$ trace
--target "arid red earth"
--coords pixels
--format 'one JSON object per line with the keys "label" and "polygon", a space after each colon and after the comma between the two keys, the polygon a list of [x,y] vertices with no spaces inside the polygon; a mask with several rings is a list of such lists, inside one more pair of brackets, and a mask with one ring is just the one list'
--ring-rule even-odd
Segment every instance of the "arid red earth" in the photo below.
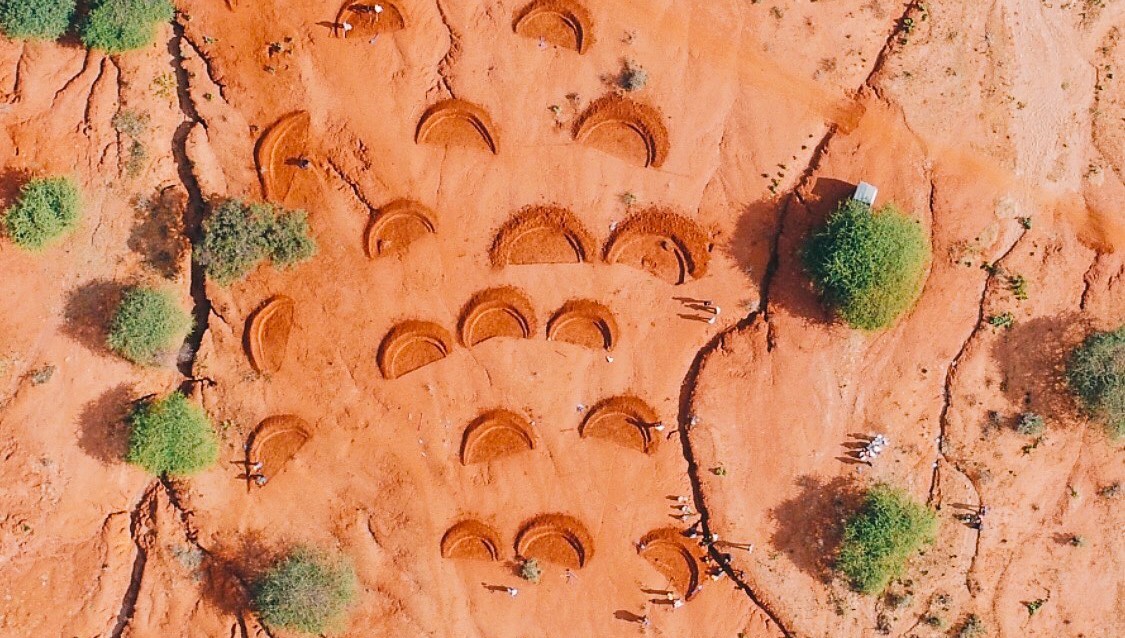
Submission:
{"label": "arid red earth", "polygon": [[[1121,0],[636,0],[632,1],[386,0],[379,18],[354,0],[176,0],[177,17],[147,49],[108,57],[72,41],[0,41],[0,209],[28,176],[71,174],[83,189],[83,218],[75,233],[39,254],[0,241],[0,637],[286,637],[262,625],[248,603],[248,587],[271,561],[297,543],[332,549],[354,561],[359,591],[341,635],[479,638],[651,636],[722,638],[952,635],[971,613],[996,637],[1125,637],[1125,512],[1105,488],[1125,481],[1123,447],[1080,414],[1060,380],[1064,354],[1089,332],[1125,323],[1125,3]],[[799,259],[804,239],[862,179],[924,225],[933,254],[919,301],[891,329],[870,333],[844,327],[820,304]],[[938,538],[881,597],[861,596],[831,572],[831,559],[855,492],[880,480],[900,487],[938,512]],[[205,278],[191,254],[210,204],[231,197],[307,210],[318,254],[289,270],[264,266],[227,288]],[[132,402],[183,387],[206,408],[222,439],[219,463],[191,479],[156,479],[122,460]],[[140,282],[175,288],[197,324],[176,361],[137,367],[105,349],[106,322],[123,288]],[[720,579],[708,578],[707,550],[683,532],[695,526],[735,545]],[[131,166],[131,140],[111,123],[123,110],[148,114],[144,163]],[[891,446],[870,468],[847,457],[849,441],[884,432]],[[1033,441],[1009,426],[1026,409],[1046,417],[1047,433]],[[516,555],[544,556],[542,583],[527,584],[514,573]],[[625,92],[615,82],[626,63],[648,74],[642,87]],[[243,479],[248,448],[271,476],[263,487]],[[989,513],[977,530],[956,517],[984,503]],[[1008,311],[1015,325],[997,329],[985,319]],[[722,312],[693,310],[683,299],[708,300]],[[1011,274],[1025,278],[1026,300],[1011,291]],[[698,515],[678,517],[678,496]]]}

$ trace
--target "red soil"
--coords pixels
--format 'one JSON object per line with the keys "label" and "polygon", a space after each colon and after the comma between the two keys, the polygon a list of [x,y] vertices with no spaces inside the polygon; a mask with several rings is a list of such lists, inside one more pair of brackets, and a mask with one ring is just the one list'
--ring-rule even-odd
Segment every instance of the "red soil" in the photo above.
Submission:
{"label": "red soil", "polygon": [[516,538],[515,550],[518,556],[527,559],[533,559],[562,566],[571,569],[580,569],[588,564],[593,555],[593,541],[583,524],[572,516],[561,514],[545,514],[536,517],[524,524]]}
{"label": "red soil", "polygon": [[285,362],[291,336],[295,322],[296,306],[292,299],[283,295],[277,295],[266,302],[248,318],[244,335],[245,349],[252,367],[261,374],[269,374],[278,373]]}
{"label": "red soil", "polygon": [[403,255],[413,242],[426,235],[436,233],[435,215],[430,209],[413,200],[399,199],[382,206],[372,217],[365,234],[365,247],[367,255],[372,258],[388,255]]}
{"label": "red soil", "polygon": [[710,244],[704,231],[693,221],[666,210],[650,209],[628,218],[618,226],[606,245],[605,260],[610,263],[621,263],[645,270],[657,277],[675,285],[681,284],[688,280],[705,276],[710,258]]}
{"label": "red soil", "polygon": [[530,423],[525,417],[504,409],[496,409],[483,413],[467,426],[462,436],[460,455],[462,465],[482,463],[535,449],[535,440]]}
{"label": "red soil", "polygon": [[251,470],[248,474],[261,474],[270,479],[277,475],[305,444],[310,436],[308,425],[303,419],[292,415],[271,416],[262,421],[250,436],[247,445],[247,465],[252,466],[260,462],[263,466],[258,470]]}
{"label": "red soil", "polygon": [[[0,39],[0,210],[8,206],[24,175],[72,175],[83,190],[83,216],[73,233],[35,255],[0,241],[0,636],[266,636],[247,600],[264,564],[296,543],[339,549],[353,561],[360,585],[342,636],[493,638],[619,636],[862,638],[954,635],[970,613],[979,617],[989,638],[1125,637],[1123,513],[1112,486],[1125,480],[1120,450],[1061,393],[1058,367],[1075,336],[1125,323],[1125,245],[1121,78],[1125,3],[942,0],[702,1],[655,3],[585,0],[599,37],[582,55],[513,33],[513,17],[529,0],[401,2],[409,27],[370,38],[336,37],[339,0],[241,0],[236,10],[217,0],[176,0],[178,26],[161,25],[151,47],[110,57],[75,44]],[[890,329],[869,335],[834,324],[811,290],[799,258],[804,240],[860,179],[919,220],[933,242],[933,261],[918,303]],[[612,353],[545,339],[494,339],[388,383],[377,366],[381,340],[404,318],[424,318],[452,330],[471,295],[501,285],[521,289],[543,320],[570,299],[591,299],[611,308],[621,336]],[[262,268],[226,288],[203,280],[179,247],[198,236],[202,197],[261,198],[264,180],[290,174],[286,205],[307,208],[318,255],[293,269]],[[888,598],[857,595],[829,569],[853,491],[887,480],[940,510],[936,545],[912,559]],[[207,409],[221,439],[219,463],[189,479],[163,482],[122,461],[132,400],[184,387]],[[540,584],[523,583],[507,561],[445,561],[437,549],[450,524],[472,517],[501,532],[502,560],[528,516],[562,511],[584,523],[598,553],[574,578],[546,560]],[[206,331],[183,350],[180,366],[139,367],[105,352],[104,321],[121,287],[139,281],[173,288]],[[635,542],[653,529],[690,525],[669,517],[678,494],[725,540],[756,544],[754,553],[732,551],[730,571],[675,611],[660,594],[670,579],[636,554]],[[643,269],[600,264],[611,229],[648,207],[680,212],[713,242],[705,273],[674,287]],[[628,98],[660,109],[670,151],[660,168],[646,167],[652,148],[629,124],[608,124],[580,144],[573,129],[625,59],[644,67],[649,82]],[[675,435],[647,455],[577,435],[584,405],[626,393],[644,398]],[[489,107],[504,153],[414,144],[422,111],[452,95]],[[309,417],[314,436],[265,490],[246,490],[244,442],[264,417],[281,413]],[[371,260],[362,246],[372,210],[403,196],[433,207],[440,233],[413,242],[404,258]],[[495,405],[535,421],[535,452],[486,463],[459,463],[464,426]],[[298,325],[279,371],[257,375],[246,361],[245,318],[279,292],[294,300]],[[568,262],[496,268],[489,249],[514,210],[548,203],[572,212],[566,226],[590,231],[576,240],[551,229],[494,262]],[[254,147],[283,113],[308,112],[308,139],[256,166]],[[876,431],[892,442],[871,468],[845,456],[853,435]],[[126,111],[150,116],[139,161],[113,120]],[[1041,437],[1020,436],[1010,425],[1029,409],[1048,422]],[[990,507],[981,531],[963,525],[953,514],[984,502]],[[693,298],[723,308],[713,325],[690,309]],[[654,245],[641,242],[626,264],[652,260]],[[284,160],[307,152],[312,166],[296,174]],[[470,123],[460,128],[477,150],[488,146]],[[1008,276],[1027,281],[1028,298],[1013,296]],[[480,584],[519,587],[517,598],[495,593]],[[993,328],[989,317],[1013,316],[1011,329]],[[573,545],[549,541],[573,565]],[[1033,616],[1023,603],[1046,599]]]}
{"label": "red soil", "polygon": [[643,167],[661,168],[670,150],[669,135],[663,121],[663,115],[655,108],[629,99],[615,93],[611,93],[593,102],[575,122],[573,134],[575,140]]}
{"label": "red soil", "polygon": [[490,117],[484,109],[474,104],[458,99],[449,99],[433,105],[424,112],[418,123],[415,135],[415,143],[448,146],[458,146],[483,149],[495,154],[499,152],[499,143]]}
{"label": "red soil", "polygon": [[567,302],[554,313],[547,325],[547,336],[549,340],[566,342],[592,349],[603,349],[609,351],[613,349],[618,340],[618,325],[611,311],[603,304],[592,300],[578,299]]}
{"label": "red soil", "polygon": [[303,172],[296,163],[299,158],[307,158],[309,151],[309,138],[310,116],[304,110],[286,114],[266,130],[259,140],[255,150],[255,158],[263,199],[282,205],[287,202],[296,180],[300,179]]}
{"label": "red soil", "polygon": [[571,211],[557,206],[530,206],[521,210],[505,223],[496,234],[490,252],[491,263],[495,267],[503,267],[512,264],[551,264],[580,263],[589,261],[594,252],[594,241],[589,232]]}
{"label": "red soil", "polygon": [[525,294],[514,287],[499,287],[485,290],[475,294],[465,306],[460,315],[458,326],[458,335],[463,346],[471,347],[490,339],[498,337],[531,338],[536,330],[536,321],[533,307]]}
{"label": "red soil", "polygon": [[652,429],[662,422],[655,410],[642,400],[633,396],[618,396],[601,401],[591,409],[583,420],[579,430],[581,436],[603,439],[624,447],[650,454],[655,452],[661,438],[661,432]]}
{"label": "red soil", "polygon": [[660,528],[647,533],[638,544],[638,554],[646,560],[667,579],[671,588],[684,600],[690,600],[696,595],[700,580],[701,566],[695,555],[700,551],[695,543],[685,538],[681,530],[676,528]]}
{"label": "red soil", "polygon": [[453,341],[447,330],[435,323],[415,320],[410,320],[398,324],[385,336],[378,349],[377,362],[383,377],[387,379],[394,379],[445,358],[452,351]]}
{"label": "red soil", "polygon": [[594,42],[593,31],[593,21],[588,10],[580,3],[574,0],[534,0],[518,10],[513,21],[513,30],[518,34],[534,40],[541,40],[556,46],[574,50],[580,54],[585,53]]}
{"label": "red soil", "polygon": [[[396,3],[388,0],[346,0],[337,14],[334,28],[336,36],[355,40],[365,43],[381,34],[401,30],[406,27],[406,21],[402,12]],[[345,33],[343,25],[345,22],[353,27]],[[379,5],[383,10],[376,13],[374,5]]]}
{"label": "red soil", "polygon": [[491,527],[477,520],[464,520],[452,526],[443,536],[440,543],[441,557],[449,559],[487,561],[498,561],[501,557],[501,543],[498,533]]}

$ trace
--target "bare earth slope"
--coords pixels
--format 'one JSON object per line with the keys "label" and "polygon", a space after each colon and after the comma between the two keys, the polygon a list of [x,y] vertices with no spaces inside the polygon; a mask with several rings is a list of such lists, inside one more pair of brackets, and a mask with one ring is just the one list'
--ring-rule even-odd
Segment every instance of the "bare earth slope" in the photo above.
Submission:
{"label": "bare earth slope", "polygon": [[[0,209],[29,175],[71,173],[83,187],[85,215],[76,233],[39,255],[0,239],[0,628],[2,636],[285,636],[260,626],[248,603],[249,586],[271,560],[297,542],[338,549],[354,560],[361,588],[343,635],[517,638],[524,636],[945,636],[974,613],[992,636],[1125,636],[1125,518],[1104,487],[1123,481],[1122,446],[1082,419],[1061,386],[1061,357],[1089,331],[1125,322],[1125,92],[1121,88],[1125,2],[829,0],[817,2],[585,1],[577,35],[544,16],[520,23],[524,0],[393,2],[403,24],[321,1],[177,0],[178,17],[147,50],[110,57],[67,44],[0,41]],[[862,179],[921,221],[933,239],[933,256],[919,303],[892,329],[869,335],[833,323],[810,288],[797,257],[805,236]],[[859,488],[881,480],[901,486],[939,511],[938,541],[878,600],[853,593],[829,571],[840,524]],[[229,196],[306,209],[319,253],[287,271],[266,266],[227,288],[205,280],[189,254],[208,202]],[[219,464],[188,481],[156,480],[121,460],[130,402],[181,386],[203,403],[223,437]],[[198,321],[177,361],[139,369],[105,351],[106,320],[124,286],[141,281],[175,288]],[[753,551],[701,547],[678,516],[677,495],[724,541],[753,544]],[[261,488],[244,481],[246,449],[257,426],[271,416],[301,430],[263,430],[251,452],[272,460]],[[884,431],[893,443],[874,468],[849,462],[848,437]],[[119,112],[147,113],[146,158],[131,167],[131,139],[111,124]],[[518,552],[542,558],[544,581],[532,586],[514,574]],[[613,83],[626,59],[648,73],[643,88],[624,94]],[[1046,416],[1046,435],[1034,440],[1009,427],[1024,410]],[[456,543],[449,529],[494,531],[489,544]],[[679,298],[707,299],[722,310],[711,324]],[[714,581],[700,557],[730,552],[731,562]],[[983,503],[990,509],[979,531],[954,517]],[[1028,299],[1012,294],[1010,275],[1027,279]],[[986,321],[1007,311],[1016,321],[1008,331]]]}

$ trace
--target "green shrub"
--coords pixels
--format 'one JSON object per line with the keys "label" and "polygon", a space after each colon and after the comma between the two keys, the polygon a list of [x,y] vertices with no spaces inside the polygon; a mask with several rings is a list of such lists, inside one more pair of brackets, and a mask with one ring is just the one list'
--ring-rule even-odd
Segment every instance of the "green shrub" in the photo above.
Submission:
{"label": "green shrub", "polygon": [[196,473],[214,464],[218,455],[218,439],[204,410],[190,401],[182,393],[174,392],[164,397],[149,401],[137,407],[130,416],[131,430],[126,460],[156,475],[184,476]]}
{"label": "green shrub", "polygon": [[519,565],[519,576],[525,580],[534,583],[539,583],[542,576],[542,570],[537,560],[533,558],[523,560]]}
{"label": "green shrub", "polygon": [[956,638],[978,638],[985,634],[985,629],[984,624],[977,615],[971,613],[960,627],[956,634]]}
{"label": "green shrub", "polygon": [[0,0],[0,31],[12,39],[31,39],[54,40],[64,34],[68,29],[75,14],[76,0]]}
{"label": "green shrub", "polygon": [[849,198],[830,215],[824,228],[812,236],[806,245],[803,256],[805,265],[825,302],[833,308],[840,318],[853,327],[870,330],[887,327],[912,304],[919,293],[930,250],[928,241],[920,224],[906,216],[889,204],[875,213],[864,203]]}
{"label": "green shrub", "polygon": [[7,211],[4,218],[5,230],[14,243],[27,250],[39,250],[76,227],[80,216],[80,195],[77,187],[70,178],[55,177],[29,180],[23,187],[16,202]]}
{"label": "green shrub", "polygon": [[1024,412],[1019,415],[1016,422],[1016,430],[1021,434],[1028,436],[1038,436],[1045,430],[1045,419],[1040,415],[1033,412]]}
{"label": "green shrub", "polygon": [[1085,409],[1092,415],[1106,424],[1111,435],[1118,437],[1125,436],[1125,324],[1114,331],[1095,333],[1087,337],[1082,344],[1072,352],[1067,365],[1067,375],[1070,386]]}
{"label": "green shrub", "polygon": [[268,259],[276,265],[286,267],[311,258],[316,252],[316,244],[311,238],[306,216],[303,211],[287,211],[266,203],[247,204],[237,200],[229,200],[220,204],[204,222],[204,238],[197,259],[206,268],[207,274],[221,284],[226,285],[244,277],[262,261]]}
{"label": "green shrub", "polygon": [[647,84],[648,74],[646,70],[633,61],[628,60],[623,63],[623,67],[617,79],[618,86],[625,91],[632,92],[640,90]]}
{"label": "green shrub", "polygon": [[118,133],[129,136],[133,138],[139,138],[147,134],[151,121],[151,117],[148,113],[144,112],[129,110],[122,110],[115,114],[110,123]]}
{"label": "green shrub", "polygon": [[174,16],[174,9],[170,0],[93,0],[88,14],[80,25],[80,33],[83,41],[88,47],[111,53],[119,53],[137,49],[146,46],[155,39],[157,24],[170,21]]}
{"label": "green shrub", "polygon": [[263,622],[268,626],[301,631],[312,634],[320,634],[341,626],[356,589],[355,573],[349,562],[344,557],[333,557],[305,547],[298,547],[268,571],[254,587],[253,602]]}
{"label": "green shrub", "polygon": [[843,538],[836,560],[836,569],[847,578],[855,589],[866,594],[876,594],[882,591],[892,578],[900,574],[910,556],[932,541],[937,525],[936,516],[924,506],[915,502],[901,490],[880,484],[868,490],[861,508],[846,521]]}
{"label": "green shrub", "polygon": [[170,292],[158,289],[139,287],[126,291],[110,325],[107,341],[108,348],[135,363],[145,365],[155,364],[161,356],[177,349],[192,326],[192,321]]}

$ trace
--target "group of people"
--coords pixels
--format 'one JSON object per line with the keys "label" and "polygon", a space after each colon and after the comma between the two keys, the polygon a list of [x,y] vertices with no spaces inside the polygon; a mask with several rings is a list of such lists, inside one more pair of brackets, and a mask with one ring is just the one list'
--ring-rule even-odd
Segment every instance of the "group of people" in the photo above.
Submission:
{"label": "group of people", "polygon": [[858,451],[857,456],[860,460],[865,462],[869,465],[873,465],[873,463],[887,446],[888,442],[884,434],[875,434],[868,442],[865,446]]}
{"label": "group of people", "polygon": [[[353,5],[350,9],[355,12],[360,13],[371,13],[375,14],[377,20],[384,10],[383,5],[375,4],[371,6],[363,5]],[[355,27],[345,20],[338,25],[341,30],[345,39],[348,33]]]}
{"label": "group of people", "polygon": [[979,531],[982,528],[983,518],[988,512],[988,507],[982,503],[975,511],[958,515],[957,518],[971,528]]}

